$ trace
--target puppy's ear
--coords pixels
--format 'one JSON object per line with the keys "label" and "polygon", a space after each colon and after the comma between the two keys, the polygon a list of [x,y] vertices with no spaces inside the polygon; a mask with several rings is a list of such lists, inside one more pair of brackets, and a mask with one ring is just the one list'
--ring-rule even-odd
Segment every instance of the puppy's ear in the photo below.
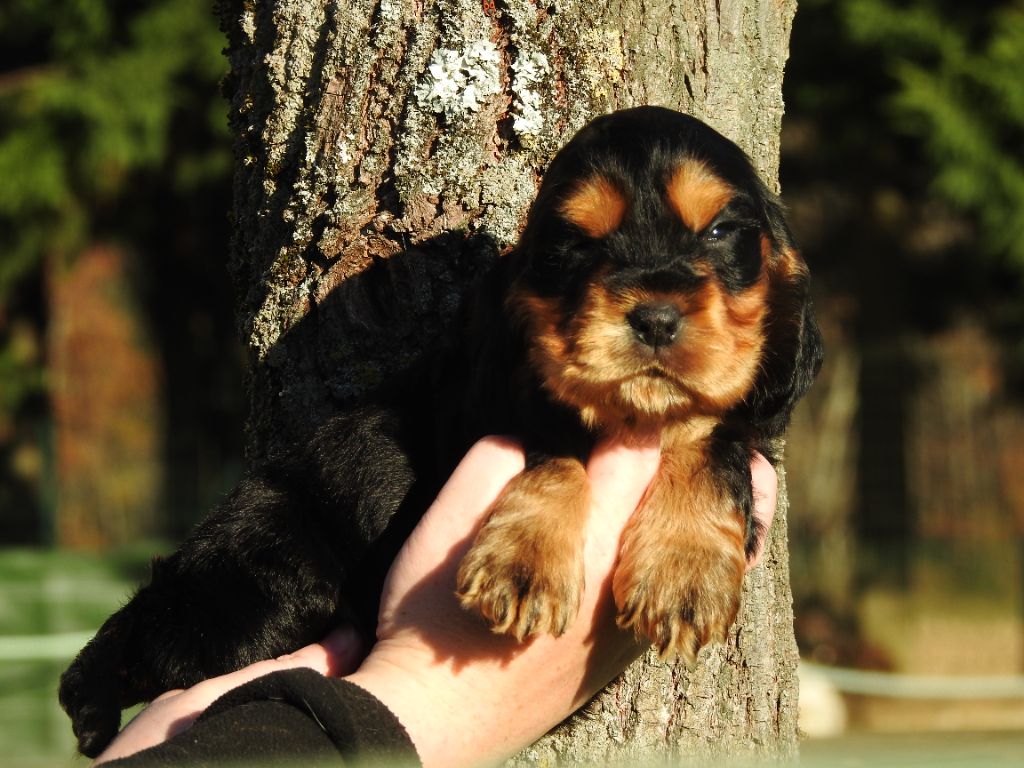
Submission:
{"label": "puppy's ear", "polygon": [[795,247],[780,204],[773,197],[767,197],[765,205],[765,231],[762,236],[762,248],[769,277],[769,310],[765,330],[766,337],[760,372],[750,393],[738,410],[740,417],[753,424],[759,436],[770,440],[783,434],[788,424],[793,408],[810,387],[822,364],[823,350],[821,335],[814,317],[807,266]]}

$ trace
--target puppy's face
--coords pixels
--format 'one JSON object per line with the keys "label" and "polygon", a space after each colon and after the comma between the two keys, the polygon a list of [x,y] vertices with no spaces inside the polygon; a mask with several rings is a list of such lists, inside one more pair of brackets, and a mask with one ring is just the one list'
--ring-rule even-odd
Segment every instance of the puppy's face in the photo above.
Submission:
{"label": "puppy's face", "polygon": [[518,254],[521,264],[508,302],[526,330],[531,364],[552,396],[578,410],[589,426],[612,427],[700,415],[720,416],[740,403],[753,390],[773,353],[771,327],[786,321],[777,314],[800,315],[806,281],[805,268],[793,250],[777,204],[737,147],[699,121],[665,109],[639,108],[599,118],[578,134],[554,160],[530,214]]}

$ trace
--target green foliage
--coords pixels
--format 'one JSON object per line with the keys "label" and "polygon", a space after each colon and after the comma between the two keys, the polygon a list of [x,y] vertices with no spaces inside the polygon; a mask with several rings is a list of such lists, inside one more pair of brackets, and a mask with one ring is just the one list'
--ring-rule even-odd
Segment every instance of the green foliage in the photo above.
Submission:
{"label": "green foliage", "polygon": [[[0,354],[9,382],[24,382],[23,395],[42,379],[37,372],[21,370],[14,376],[4,326],[16,291],[40,270],[44,257],[70,257],[87,242],[99,238],[123,239],[127,231],[147,225],[138,218],[156,219],[160,213],[129,205],[154,178],[186,195],[213,177],[225,178],[230,166],[224,105],[218,100],[217,83],[227,68],[221,52],[225,42],[207,0],[111,0],[7,0],[0,8],[0,179],[0,239],[4,250],[0,265]],[[178,129],[186,121],[192,134],[201,133],[199,139],[183,142]],[[3,408],[19,397],[9,390]]]}
{"label": "green foliage", "polygon": [[14,329],[9,335],[8,343],[0,347],[0,381],[5,382],[0,392],[0,413],[11,412],[19,405],[19,401],[24,393],[40,389],[43,384],[43,373],[38,363],[38,355],[33,338],[23,325]]}
{"label": "green foliage", "polygon": [[898,4],[881,0],[843,0],[842,17],[851,41],[879,57],[894,86],[886,104],[898,130],[919,141],[934,170],[933,181],[936,192],[979,222],[979,240],[986,254],[1024,271],[1024,157],[1020,150],[1024,143],[1024,3],[1016,1],[985,5],[956,3],[949,0],[921,0]]}

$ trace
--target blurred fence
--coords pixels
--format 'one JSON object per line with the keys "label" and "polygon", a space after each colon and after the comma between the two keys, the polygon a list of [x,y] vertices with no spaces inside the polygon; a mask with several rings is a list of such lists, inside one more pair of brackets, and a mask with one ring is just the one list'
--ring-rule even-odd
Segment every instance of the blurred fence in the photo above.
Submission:
{"label": "blurred fence", "polygon": [[74,742],[69,722],[57,703],[56,689],[60,673],[102,621],[123,602],[131,585],[144,570],[149,554],[143,549],[102,558],[64,552],[29,550],[0,550],[0,735],[4,766],[55,766],[75,764]]}
{"label": "blurred fence", "polygon": [[73,657],[93,635],[92,630],[51,635],[24,635],[0,636],[0,664],[24,661],[65,661]]}
{"label": "blurred fence", "polygon": [[[101,557],[49,551],[0,550],[0,742],[3,746],[5,766],[28,768],[82,764],[74,755],[74,744],[68,720],[57,704],[56,691],[59,675],[104,619],[124,601],[132,585],[144,576],[149,553],[145,547],[137,551]],[[974,699],[1003,703],[1001,711],[1017,718],[1024,712],[1024,675],[953,677],[907,675],[839,668],[804,662],[801,676],[805,689],[802,704],[819,717],[838,700],[842,711],[839,726],[828,724],[830,735],[842,734],[848,722],[846,710],[872,700],[891,699],[898,703],[921,699],[924,706],[935,710],[937,703]],[[905,750],[906,744],[873,741],[867,749],[872,768],[887,764],[878,750]],[[820,678],[830,690],[832,705],[815,696],[820,687],[804,681],[806,671]],[[847,748],[836,741],[835,752],[811,750],[812,763],[824,765]],[[1001,737],[995,741],[1006,755],[1024,743]],[[960,745],[970,755],[978,743],[968,735]],[[820,736],[807,720],[806,731]],[[1006,728],[1004,718],[990,726]],[[915,764],[894,760],[893,765]],[[942,763],[970,765],[968,761]],[[845,760],[842,765],[862,764]]]}

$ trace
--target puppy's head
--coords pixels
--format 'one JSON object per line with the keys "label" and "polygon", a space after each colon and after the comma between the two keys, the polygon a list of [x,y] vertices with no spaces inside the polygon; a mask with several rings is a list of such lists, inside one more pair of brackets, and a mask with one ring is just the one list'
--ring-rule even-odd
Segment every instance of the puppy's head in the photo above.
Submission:
{"label": "puppy's head", "polygon": [[552,397],[578,410],[589,426],[614,428],[702,415],[719,417],[738,409],[765,434],[778,434],[820,365],[820,340],[809,308],[807,268],[793,247],[778,201],[768,192],[740,148],[701,122],[671,110],[645,106],[600,117],[581,130],[553,160],[531,211],[515,259],[508,307],[525,329],[530,362]]}

